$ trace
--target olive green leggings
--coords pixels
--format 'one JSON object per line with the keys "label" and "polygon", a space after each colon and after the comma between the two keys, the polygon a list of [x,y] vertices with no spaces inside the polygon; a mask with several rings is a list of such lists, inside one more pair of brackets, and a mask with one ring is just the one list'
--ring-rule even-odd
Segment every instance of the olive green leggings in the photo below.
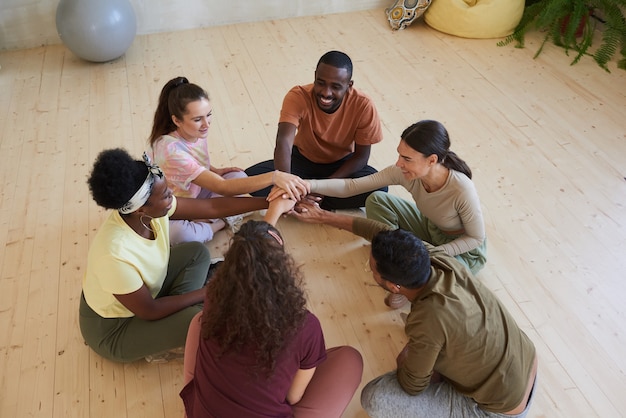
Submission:
{"label": "olive green leggings", "polygon": [[[118,362],[131,362],[145,357],[149,355],[184,346],[190,321],[202,308],[201,304],[188,307],[164,318],[152,321],[143,320],[136,317],[122,318],[103,318],[92,310],[81,295],[79,310],[79,320],[81,332],[86,343],[97,353],[103,357]],[[210,263],[209,251],[202,243],[191,242],[172,247],[166,278],[157,298],[170,295],[180,295],[201,288],[204,284]]]}

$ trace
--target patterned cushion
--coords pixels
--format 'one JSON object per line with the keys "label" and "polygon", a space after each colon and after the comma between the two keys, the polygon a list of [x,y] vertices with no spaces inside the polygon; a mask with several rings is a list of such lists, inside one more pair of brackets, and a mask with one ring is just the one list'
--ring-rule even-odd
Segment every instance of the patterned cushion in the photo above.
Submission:
{"label": "patterned cushion", "polygon": [[420,17],[426,10],[430,4],[432,0],[396,0],[393,5],[385,10],[389,22],[393,30],[403,29],[410,25],[413,21]]}
{"label": "patterned cushion", "polygon": [[456,36],[468,38],[500,38],[511,34],[521,19],[525,5],[525,0],[435,0],[424,15],[425,24],[439,31]]}

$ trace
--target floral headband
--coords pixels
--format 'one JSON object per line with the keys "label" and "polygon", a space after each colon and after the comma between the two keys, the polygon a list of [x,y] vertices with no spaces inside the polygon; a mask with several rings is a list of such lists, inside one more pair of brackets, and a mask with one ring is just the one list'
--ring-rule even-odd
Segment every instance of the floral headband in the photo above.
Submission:
{"label": "floral headband", "polygon": [[134,195],[123,205],[117,210],[122,214],[128,214],[135,211],[145,204],[150,197],[155,180],[155,175],[162,179],[163,175],[162,170],[157,165],[152,163],[146,152],[143,152],[143,161],[148,169],[148,174],[144,182]]}

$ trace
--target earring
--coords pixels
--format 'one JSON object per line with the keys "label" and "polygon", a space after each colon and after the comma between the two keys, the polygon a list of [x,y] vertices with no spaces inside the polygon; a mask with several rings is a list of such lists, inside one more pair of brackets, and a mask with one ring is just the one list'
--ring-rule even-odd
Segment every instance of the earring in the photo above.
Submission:
{"label": "earring", "polygon": [[400,289],[401,286],[398,284],[396,284],[396,288]]}
{"label": "earring", "polygon": [[144,215],[142,214],[140,218],[140,222],[144,228],[145,228],[151,232],[155,232],[154,231],[151,227],[147,226],[145,222],[144,221],[144,217],[146,217],[150,219],[148,222],[149,225],[150,223],[153,218],[154,217],[152,217],[148,215]]}

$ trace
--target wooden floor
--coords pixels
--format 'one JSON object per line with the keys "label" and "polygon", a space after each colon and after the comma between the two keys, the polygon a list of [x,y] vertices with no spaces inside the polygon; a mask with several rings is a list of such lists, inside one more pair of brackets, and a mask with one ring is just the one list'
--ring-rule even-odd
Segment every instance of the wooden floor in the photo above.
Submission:
{"label": "wooden floor", "polygon": [[[494,40],[467,40],[438,33],[420,22],[401,32],[391,32],[382,10],[254,23],[138,37],[124,58],[108,64],[89,64],[77,59],[61,45],[0,53],[0,417],[181,417],[182,364],[151,365],[141,361],[123,366],[102,359],[83,344],[77,321],[78,298],[89,243],[105,215],[90,199],[85,180],[96,154],[104,148],[123,146],[139,157],[146,144],[159,91],[166,80],[181,74],[209,89],[215,112],[209,140],[214,164],[246,167],[272,155],[277,119],[283,96],[292,85],[312,82],[316,61],[326,50],[339,49],[351,55],[355,65],[354,84],[373,97],[382,118],[385,140],[372,148],[371,164],[380,169],[395,162],[399,135],[406,126],[420,119],[439,119],[449,128],[453,149],[472,166],[485,215],[489,249],[488,264],[479,276],[502,300],[537,346],[540,359],[538,392],[530,417],[619,417],[626,409],[626,114],[626,72],[615,69],[608,75],[588,58],[573,67],[564,52],[548,44],[539,59],[531,59],[541,37],[532,35],[525,50],[497,47]],[[384,307],[383,293],[364,270],[368,243],[343,231],[282,219],[279,224],[290,250],[306,273],[310,307],[322,322],[328,346],[351,344],[360,350],[365,360],[363,384],[394,367],[395,357],[406,341],[399,313]],[[367,417],[359,403],[359,389],[344,417]],[[209,246],[215,256],[224,251],[229,236],[224,231]],[[391,193],[406,195],[393,187]]]}

